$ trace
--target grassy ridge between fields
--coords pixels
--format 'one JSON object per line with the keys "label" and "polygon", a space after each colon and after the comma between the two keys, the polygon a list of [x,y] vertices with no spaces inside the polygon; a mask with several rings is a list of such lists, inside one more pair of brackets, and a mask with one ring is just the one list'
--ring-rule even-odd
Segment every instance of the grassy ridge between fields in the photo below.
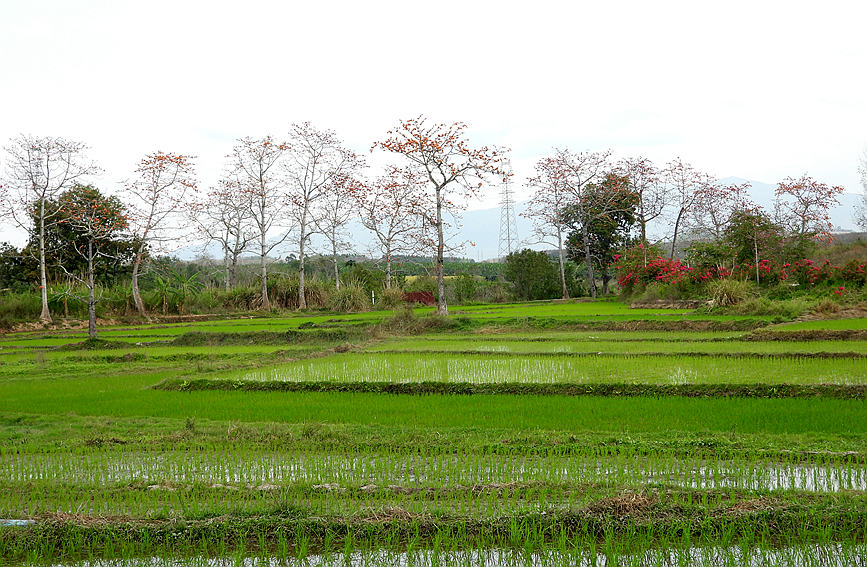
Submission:
{"label": "grassy ridge between fields", "polygon": [[820,497],[797,503],[778,499],[745,499],[733,497],[711,510],[693,503],[694,495],[685,492],[666,494],[665,500],[652,492],[624,494],[592,504],[579,511],[547,513],[521,513],[491,521],[477,522],[458,516],[429,516],[410,514],[398,508],[387,508],[351,518],[325,518],[308,515],[303,508],[288,506],[263,516],[230,516],[185,520],[137,521],[128,518],[98,519],[72,516],[43,518],[39,525],[20,529],[0,531],[0,557],[15,561],[72,560],[97,556],[120,557],[148,556],[175,557],[234,553],[271,556],[279,558],[303,557],[309,553],[338,553],[355,549],[416,549],[423,547],[451,550],[471,548],[509,548],[530,551],[546,548],[589,549],[607,545],[609,553],[628,553],[662,545],[677,547],[778,545],[795,541],[803,543],[841,541],[849,545],[865,541],[863,516],[867,508],[862,495]]}
{"label": "grassy ridge between fields", "polygon": [[481,384],[433,382],[399,383],[388,381],[349,382],[319,381],[288,381],[224,380],[202,379],[186,380],[177,378],[165,380],[155,385],[153,389],[173,391],[199,391],[212,390],[237,391],[382,393],[398,395],[509,395],[633,397],[657,397],[668,396],[698,398],[821,398],[856,399],[867,400],[867,385],[815,384],[696,384],[572,383],[495,383]]}

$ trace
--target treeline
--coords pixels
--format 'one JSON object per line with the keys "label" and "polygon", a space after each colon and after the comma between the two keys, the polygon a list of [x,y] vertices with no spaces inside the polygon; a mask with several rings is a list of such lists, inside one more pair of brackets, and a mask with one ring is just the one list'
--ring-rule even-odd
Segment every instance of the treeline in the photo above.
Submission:
{"label": "treeline", "polygon": [[[747,185],[728,185],[678,159],[660,167],[643,157],[613,161],[610,152],[574,152],[560,148],[538,162],[528,185],[534,192],[527,214],[534,222],[537,241],[556,250],[554,265],[546,254],[524,250],[508,256],[502,268],[470,261],[456,267],[448,258],[457,247],[449,221],[478,192],[512,177],[506,149],[470,144],[463,123],[431,124],[422,117],[401,122],[372,147],[397,159],[379,171],[370,171],[363,158],[346,147],[334,132],[315,128],[310,123],[292,124],[286,137],[239,138],[226,160],[223,177],[212,188],[199,188],[193,156],[161,152],[145,155],[116,194],[108,195],[90,183],[100,169],[86,157],[86,145],[65,139],[19,136],[5,146],[0,203],[4,222],[25,232],[27,243],[20,251],[6,244],[0,251],[0,290],[39,290],[39,319],[48,323],[60,302],[65,315],[85,304],[93,337],[100,300],[118,305],[105,290],[128,285],[130,299],[117,312],[133,311],[144,317],[154,312],[187,312],[194,298],[219,285],[207,304],[246,309],[346,307],[400,294],[398,288],[425,287],[436,297],[438,314],[447,314],[449,300],[535,299],[607,294],[614,278],[631,294],[668,277],[651,272],[664,261],[707,276],[694,282],[697,289],[708,279],[747,278],[750,267],[759,286],[767,263],[792,264],[805,258],[821,242],[831,239],[828,213],[842,191],[806,176],[778,183],[773,211],[766,211],[749,200]],[[219,246],[220,265],[180,265],[160,258],[174,244],[195,241]],[[370,232],[376,263],[346,261],[354,240],[346,228],[355,220]],[[256,257],[256,276],[242,282],[246,258]],[[293,250],[285,262],[274,264],[272,258],[285,248]],[[257,299],[239,299],[257,285]],[[678,257],[683,239],[693,243]],[[312,250],[314,235],[325,247]],[[662,234],[651,234],[659,226],[669,226]]]}

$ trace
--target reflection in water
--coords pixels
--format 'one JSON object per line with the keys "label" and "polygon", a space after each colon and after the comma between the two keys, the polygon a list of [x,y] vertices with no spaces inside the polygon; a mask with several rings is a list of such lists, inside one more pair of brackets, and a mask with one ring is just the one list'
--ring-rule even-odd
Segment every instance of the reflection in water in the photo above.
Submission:
{"label": "reflection in water", "polygon": [[438,567],[451,566],[484,567],[552,567],[677,566],[712,567],[736,566],[741,567],[767,567],[785,565],[805,567],[862,567],[867,565],[867,546],[850,544],[828,544],[790,547],[778,549],[729,547],[725,548],[716,547],[658,550],[651,550],[637,554],[620,554],[577,550],[569,552],[557,551],[527,553],[519,550],[497,549],[439,552],[427,550],[410,552],[374,551],[323,556],[315,555],[299,559],[283,559],[243,557],[229,558],[206,558],[202,557],[178,559],[150,558],[111,560],[96,560],[59,565],[53,567],[296,567]]}

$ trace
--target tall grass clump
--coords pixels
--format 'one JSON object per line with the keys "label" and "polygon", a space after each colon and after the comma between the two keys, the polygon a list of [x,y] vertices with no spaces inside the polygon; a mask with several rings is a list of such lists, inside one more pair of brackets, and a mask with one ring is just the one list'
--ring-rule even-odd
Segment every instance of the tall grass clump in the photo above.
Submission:
{"label": "tall grass clump", "polygon": [[328,306],[330,310],[342,313],[364,311],[369,309],[371,305],[370,301],[370,297],[367,291],[363,286],[356,282],[351,282],[343,285],[338,289],[332,291],[328,302]]}
{"label": "tall grass clump", "polygon": [[711,300],[715,306],[727,307],[736,305],[755,295],[755,287],[752,282],[734,279],[721,279],[712,281],[707,286],[707,292]]}
{"label": "tall grass clump", "polygon": [[18,293],[10,292],[0,292],[0,327],[8,327],[17,322],[24,320],[34,320],[38,319],[41,309],[40,299],[38,294],[29,292]]}
{"label": "tall grass clump", "polygon": [[400,289],[395,287],[393,288],[383,289],[377,293],[376,297],[378,306],[389,308],[393,308],[398,307],[404,304],[403,295],[403,291]]}

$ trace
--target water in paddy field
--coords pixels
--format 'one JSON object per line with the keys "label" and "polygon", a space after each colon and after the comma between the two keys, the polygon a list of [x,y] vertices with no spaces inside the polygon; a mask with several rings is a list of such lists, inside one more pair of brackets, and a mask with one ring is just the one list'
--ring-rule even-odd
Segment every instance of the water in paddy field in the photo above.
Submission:
{"label": "water in paddy field", "polygon": [[153,453],[132,451],[127,453],[81,455],[72,460],[60,454],[6,455],[0,458],[0,477],[15,482],[47,480],[101,485],[142,481],[158,484],[162,482],[196,482],[226,484],[235,488],[259,486],[265,484],[308,483],[366,484],[410,486],[435,484],[460,485],[537,481],[560,482],[608,482],[636,485],[661,484],[694,488],[735,488],[751,490],[800,490],[822,492],[846,490],[867,490],[867,467],[862,463],[816,464],[760,462],[710,461],[701,459],[607,458],[560,456],[544,457],[460,456],[372,455],[360,457],[351,455],[282,453],[189,455],[184,453]]}
{"label": "water in paddy field", "polygon": [[52,567],[282,567],[444,567],[448,566],[487,567],[595,567],[662,566],[723,567],[727,566],[750,567],[768,567],[786,565],[805,567],[867,567],[867,545],[826,544],[769,549],[730,547],[722,548],[714,547],[667,550],[651,550],[635,554],[609,554],[578,550],[571,552],[554,551],[529,553],[519,550],[500,549],[436,552],[427,550],[408,552],[380,551],[341,553],[326,556],[314,555],[299,559],[251,558],[211,558],[199,557],[172,559],[158,557],[115,560],[93,560],[75,563],[56,564]]}

